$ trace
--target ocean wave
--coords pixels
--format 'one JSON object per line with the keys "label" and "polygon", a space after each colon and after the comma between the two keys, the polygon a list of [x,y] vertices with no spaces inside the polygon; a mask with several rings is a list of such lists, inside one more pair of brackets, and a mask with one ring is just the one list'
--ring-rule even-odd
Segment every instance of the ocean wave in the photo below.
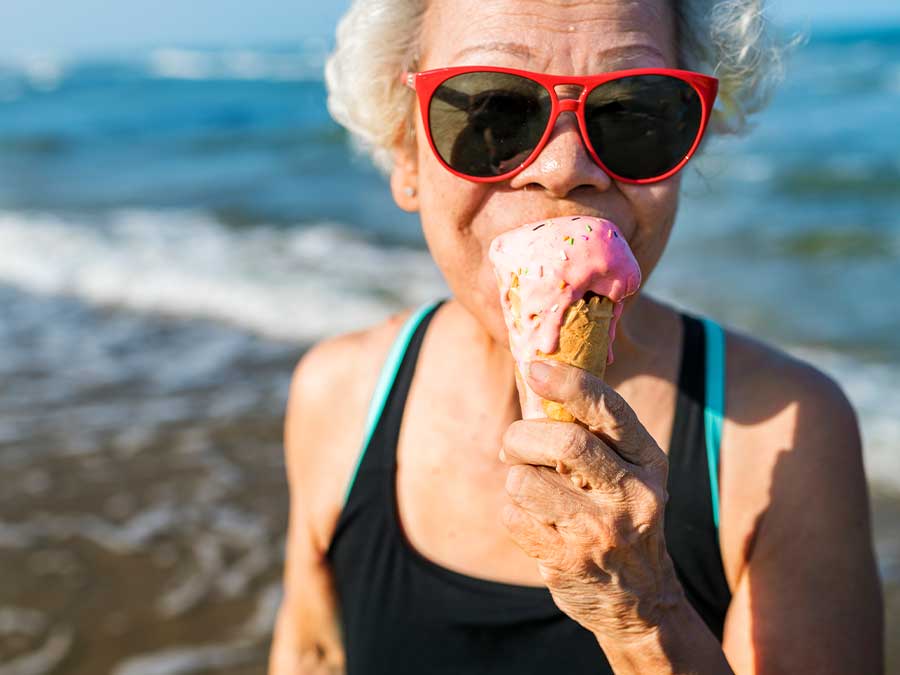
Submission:
{"label": "ocean wave", "polygon": [[29,52],[11,57],[7,56],[0,61],[0,102],[11,102],[20,98],[27,89],[43,93],[51,92],[57,89],[68,75],[73,65],[73,60],[51,52]]}
{"label": "ocean wave", "polygon": [[[379,321],[392,312],[449,293],[427,250],[396,246],[384,247],[339,224],[326,222],[291,228],[270,226],[228,227],[205,212],[121,210],[93,221],[66,219],[48,215],[0,212],[0,280],[33,292],[73,296],[91,305],[122,307],[140,312],[222,320],[277,339],[310,343],[327,335],[358,329]],[[900,363],[870,359],[851,351],[841,354],[839,346],[796,345],[787,349],[833,376],[844,388],[861,416],[866,452],[866,470],[872,482],[900,493],[900,458],[895,451],[900,422],[892,412],[900,409],[900,393],[894,385],[900,378]],[[691,288],[688,278],[662,269],[653,287],[678,288],[675,300],[659,293],[678,307],[677,298],[693,297],[699,302],[703,296]],[[733,311],[721,313],[724,322],[740,326],[746,320]],[[824,256],[834,243],[829,240],[814,247]]]}
{"label": "ocean wave", "polygon": [[277,339],[308,341],[378,322],[391,312],[446,294],[446,286],[427,252],[413,248],[380,246],[337,224],[324,222],[297,228],[259,226],[236,229],[227,227],[201,211],[119,210],[92,223],[39,214],[0,213],[0,280],[33,292],[74,296],[88,303],[170,315],[220,319]]}
{"label": "ocean wave", "polygon": [[[123,67],[145,77],[201,81],[206,80],[323,81],[324,62],[333,46],[333,35],[307,36],[289,44],[262,44],[237,47],[201,47],[181,44],[163,45],[148,49],[123,52],[110,51],[88,54],[29,51],[0,57],[0,85],[5,77],[21,78],[36,90],[52,91],[67,79],[85,70],[107,67],[118,71]],[[816,85],[830,82],[849,69],[859,76],[871,75],[888,92],[897,91],[895,61],[889,51],[896,45],[900,27],[850,27],[844,29],[814,30],[808,45],[796,55],[803,65],[802,70],[811,76],[808,84]],[[0,87],[0,100],[15,95],[16,90]],[[845,65],[839,71],[831,67],[832,54]],[[842,84],[851,87],[858,83],[859,77],[841,80]],[[792,78],[797,76],[795,67],[788,73]],[[879,69],[887,73],[887,77],[878,77]]]}
{"label": "ocean wave", "polygon": [[160,48],[152,51],[146,58],[147,71],[151,76],[170,79],[201,80],[247,80],[298,81],[321,78],[321,72],[324,65],[324,54],[318,50],[289,52],[262,51],[246,49],[217,51],[180,48]]}
{"label": "ocean wave", "polygon": [[818,259],[847,260],[889,258],[900,259],[900,232],[877,230],[870,227],[856,225],[842,228],[834,227],[827,228],[823,226],[812,230],[786,233],[772,238],[769,247],[774,253],[797,259]]}
{"label": "ocean wave", "polygon": [[325,41],[311,39],[289,47],[235,48],[206,49],[193,47],[163,46],[141,52],[113,53],[80,56],[41,52],[20,53],[0,59],[0,100],[20,96],[22,85],[40,92],[54,91],[63,83],[84,76],[95,78],[104,74],[112,78],[126,76],[155,79],[271,81],[278,82],[321,81],[328,45]]}
{"label": "ocean wave", "polygon": [[835,200],[863,197],[894,200],[900,197],[900,165],[893,161],[879,160],[869,157],[868,162],[842,161],[834,161],[816,166],[803,165],[782,170],[772,182],[774,189],[786,195],[806,199],[813,197]]}

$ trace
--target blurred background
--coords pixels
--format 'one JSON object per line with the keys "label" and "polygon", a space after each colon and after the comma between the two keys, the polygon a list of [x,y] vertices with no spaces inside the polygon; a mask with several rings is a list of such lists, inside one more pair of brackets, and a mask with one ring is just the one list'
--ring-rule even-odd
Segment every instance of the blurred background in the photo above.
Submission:
{"label": "blurred background", "polygon": [[[308,344],[322,337],[377,322],[393,312],[447,292],[423,244],[416,218],[395,208],[383,177],[348,150],[346,135],[327,115],[321,69],[346,1],[124,0],[4,0],[0,6],[0,492],[0,674],[263,673],[280,587],[287,504],[280,436],[291,370]],[[900,35],[900,7],[895,0],[805,0],[776,8],[785,32],[807,31],[811,39],[789,59],[787,80],[748,138],[718,139],[687,169],[682,207],[668,252],[648,285],[652,293],[780,346],[825,370],[843,384],[862,420],[880,571],[888,599],[890,673],[900,673],[900,339]]]}

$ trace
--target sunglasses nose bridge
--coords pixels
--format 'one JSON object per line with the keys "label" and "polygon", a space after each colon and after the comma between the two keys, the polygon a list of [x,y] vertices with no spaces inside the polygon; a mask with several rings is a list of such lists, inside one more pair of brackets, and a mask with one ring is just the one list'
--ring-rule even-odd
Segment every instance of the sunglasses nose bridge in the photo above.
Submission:
{"label": "sunglasses nose bridge", "polygon": [[577,99],[559,99],[559,112],[575,112],[578,110],[579,102]]}

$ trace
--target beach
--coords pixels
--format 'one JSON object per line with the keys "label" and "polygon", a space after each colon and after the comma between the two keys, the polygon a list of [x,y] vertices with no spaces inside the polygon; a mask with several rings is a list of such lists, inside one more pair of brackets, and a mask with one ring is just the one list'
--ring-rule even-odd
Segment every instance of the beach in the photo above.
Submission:
{"label": "beach", "polygon": [[[15,346],[25,367],[4,374],[5,390],[26,393],[17,403],[7,392],[0,400],[0,417],[5,434],[0,459],[5,479],[0,490],[0,662],[38,655],[45,673],[140,675],[169,672],[265,673],[268,646],[281,592],[280,580],[288,502],[281,441],[283,410],[290,373],[303,348],[292,342],[264,339],[217,322],[149,317],[87,308],[68,299],[19,296],[13,301],[5,288],[0,296],[15,316],[42,306],[63,334],[73,334],[70,322],[89,329],[88,334],[117,335],[99,348],[85,337],[64,345],[48,339],[41,345],[32,339],[41,326],[24,322],[18,336],[4,335],[4,346]],[[878,489],[873,494],[873,521],[881,574],[885,584],[889,636],[900,633],[900,496]],[[56,381],[57,398],[27,397],[43,382]],[[900,643],[889,640],[890,674],[900,668]],[[116,362],[107,380],[98,378],[106,358]],[[60,349],[69,366],[56,362],[51,349]],[[131,341],[136,333],[148,337],[136,349]],[[138,376],[147,362],[158,366]],[[172,362],[171,371],[157,367]]]}
{"label": "beach", "polygon": [[[0,471],[0,674],[151,675],[158,673],[263,673],[280,593],[288,499],[282,448],[283,417],[292,370],[308,346],[325,337],[375,324],[392,313],[447,294],[413,216],[396,209],[384,179],[352,150],[327,113],[321,67],[326,45],[249,46],[240,50],[163,48],[136,55],[0,63]],[[900,138],[882,131],[900,126],[900,30],[896,29],[857,30],[818,35],[790,63],[788,81],[748,138],[716,139],[687,171],[673,240],[645,290],[663,300],[764,340],[820,368],[841,384],[859,414],[872,503],[874,539],[887,607],[888,673],[900,675],[900,420],[900,341],[900,316],[894,290],[900,287]],[[843,114],[849,94],[854,95],[855,115]]]}

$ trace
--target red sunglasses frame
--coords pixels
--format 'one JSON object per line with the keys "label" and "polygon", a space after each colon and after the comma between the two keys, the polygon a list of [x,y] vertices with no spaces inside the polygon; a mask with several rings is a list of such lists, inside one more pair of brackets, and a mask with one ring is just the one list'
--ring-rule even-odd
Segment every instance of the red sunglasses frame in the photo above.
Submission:
{"label": "red sunglasses frame", "polygon": [[[434,154],[445,168],[457,176],[471,181],[486,183],[502,181],[513,177],[533,162],[543,149],[552,134],[558,116],[563,112],[570,111],[575,113],[583,142],[593,160],[612,178],[623,183],[638,184],[654,183],[667,179],[682,169],[695,152],[703,137],[709,121],[718,89],[718,78],[693,71],[665,68],[643,68],[612,71],[600,74],[583,76],[555,75],[510,68],[490,66],[457,66],[418,72],[403,72],[401,81],[416,92],[427,139]],[[436,89],[449,78],[470,72],[495,72],[517,75],[539,84],[549,92],[552,105],[546,129],[536,147],[519,166],[503,174],[485,177],[473,176],[459,172],[448,165],[439,154],[432,138],[429,121],[430,101]],[[610,170],[599,157],[588,137],[584,112],[584,105],[588,95],[594,88],[609,81],[639,75],[664,75],[686,82],[698,93],[702,109],[700,125],[695,139],[687,153],[678,164],[664,174],[648,178],[634,179],[623,177]],[[577,85],[583,88],[577,99],[559,99],[555,89],[559,85]]]}

